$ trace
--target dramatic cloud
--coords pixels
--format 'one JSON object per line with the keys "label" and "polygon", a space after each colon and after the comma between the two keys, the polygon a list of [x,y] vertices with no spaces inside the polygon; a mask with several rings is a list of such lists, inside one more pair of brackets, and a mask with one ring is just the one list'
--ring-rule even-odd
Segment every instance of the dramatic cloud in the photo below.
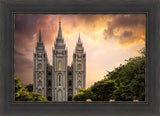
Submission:
{"label": "dramatic cloud", "polygon": [[88,87],[96,81],[101,80],[106,73],[106,70],[112,70],[120,64],[126,63],[123,60],[133,56],[138,55],[136,51],[144,46],[145,40],[145,15],[136,14],[134,15],[50,15],[22,14],[15,16],[15,75],[21,78],[24,85],[31,83],[33,83],[33,55],[38,39],[38,33],[41,29],[42,35],[42,40],[45,46],[45,49],[47,53],[48,59],[50,64],[52,64],[52,47],[54,47],[54,43],[57,36],[59,23],[59,16],[61,16],[62,28],[62,32],[68,51],[68,64],[70,65],[72,61],[72,57],[79,34],[79,32],[87,55],[86,69],[87,67],[86,82]]}
{"label": "dramatic cloud", "polygon": [[124,31],[122,36],[125,38],[128,37],[132,36],[132,32],[130,31]]}
{"label": "dramatic cloud", "polygon": [[144,44],[145,40],[145,15],[140,15],[141,14],[137,15],[120,15],[112,16],[112,18],[111,20],[107,22],[107,28],[104,29],[104,39],[108,40],[109,39],[117,39],[117,40],[122,46],[125,45],[125,46],[130,44],[134,44],[138,42],[143,42]]}

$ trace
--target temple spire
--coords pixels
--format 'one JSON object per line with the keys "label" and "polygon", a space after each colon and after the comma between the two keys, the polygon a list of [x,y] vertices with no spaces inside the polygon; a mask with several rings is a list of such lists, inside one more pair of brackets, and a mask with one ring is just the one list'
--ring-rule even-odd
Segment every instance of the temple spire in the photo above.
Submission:
{"label": "temple spire", "polygon": [[61,17],[59,17],[59,28],[58,35],[58,39],[62,39],[62,35],[61,26]]}
{"label": "temple spire", "polygon": [[79,43],[81,43],[80,34],[79,32],[78,44]]}
{"label": "temple spire", "polygon": [[43,42],[41,40],[41,31],[39,31],[39,42]]}

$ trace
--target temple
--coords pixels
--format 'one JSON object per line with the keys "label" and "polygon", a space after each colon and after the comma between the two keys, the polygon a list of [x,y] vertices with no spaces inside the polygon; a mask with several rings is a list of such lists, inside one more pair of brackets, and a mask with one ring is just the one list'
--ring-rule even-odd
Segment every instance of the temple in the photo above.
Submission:
{"label": "temple", "polygon": [[45,47],[43,43],[41,35],[41,30],[39,33],[39,39],[37,43],[36,50],[33,54],[34,63],[34,67],[33,76],[34,74],[33,92],[39,93],[46,97],[49,101],[71,101],[73,96],[77,93],[80,88],[85,88],[86,84],[86,54],[84,50],[83,44],[80,37],[80,33],[78,39],[78,40],[76,44],[75,50],[73,54],[73,60],[71,66],[68,66],[68,50],[66,49],[66,45],[64,41],[64,39],[62,35],[61,23],[61,19],[59,17],[59,28],[57,37],[54,46],[52,50],[53,55],[52,56],[52,64],[51,66],[48,62],[47,54],[45,50]]}

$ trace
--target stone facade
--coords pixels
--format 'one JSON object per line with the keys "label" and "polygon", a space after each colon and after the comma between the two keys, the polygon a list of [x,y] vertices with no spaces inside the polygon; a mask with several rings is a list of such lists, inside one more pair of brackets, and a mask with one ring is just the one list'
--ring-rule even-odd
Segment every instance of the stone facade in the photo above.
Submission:
{"label": "stone facade", "polygon": [[71,101],[73,96],[73,67],[72,66],[68,66],[67,71],[68,75],[67,73],[68,81],[68,101]]}
{"label": "stone facade", "polygon": [[47,65],[47,76],[46,80],[47,78],[46,85],[46,90],[47,88],[46,92],[47,92],[46,96],[49,101],[52,101],[52,66],[48,64]]}
{"label": "stone facade", "polygon": [[79,35],[78,41],[76,47],[75,46],[75,51],[73,55],[73,62],[70,67],[69,65],[68,67],[68,50],[66,49],[66,45],[64,41],[64,39],[62,35],[61,25],[61,21],[59,21],[59,28],[58,35],[55,42],[54,47],[52,50],[53,55],[52,66],[48,64],[47,55],[45,49],[45,48],[41,39],[41,32],[39,32],[39,40],[37,43],[36,51],[34,53],[34,76],[33,91],[37,93],[41,93],[44,96],[50,101],[71,101],[73,96],[77,93],[80,88],[85,88],[86,82],[86,53],[84,52],[84,48]]}
{"label": "stone facade", "polygon": [[86,82],[85,84],[86,80],[85,82],[86,78],[86,52],[85,54],[84,49],[82,43],[80,39],[80,34],[79,37],[78,42],[75,49],[75,53],[73,55],[73,78],[74,76],[73,81],[73,94],[76,94],[80,88],[85,88]]}
{"label": "stone facade", "polygon": [[47,62],[48,64],[47,55],[45,49],[45,48],[42,41],[41,40],[41,32],[39,32],[39,41],[37,43],[36,52],[33,54],[34,58],[33,56],[34,64],[34,81],[33,88],[33,92],[40,93],[44,96],[46,97],[46,82],[47,72],[46,74],[47,68]]}

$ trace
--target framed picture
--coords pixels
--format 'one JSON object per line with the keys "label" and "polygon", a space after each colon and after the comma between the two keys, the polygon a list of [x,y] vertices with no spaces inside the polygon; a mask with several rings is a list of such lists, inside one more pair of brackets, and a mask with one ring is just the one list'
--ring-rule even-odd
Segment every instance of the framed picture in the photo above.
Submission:
{"label": "framed picture", "polygon": [[[103,101],[103,103],[116,102],[121,102],[126,101],[131,103],[135,102],[142,103],[147,103],[147,87],[145,87],[147,82],[147,73],[145,77],[146,57],[145,50],[146,52],[146,23],[147,13],[139,14],[73,14],[71,15],[67,14],[63,15],[53,14],[15,14],[14,15],[15,22],[14,63],[15,68],[14,73],[15,88],[13,96],[13,103],[32,102],[38,103],[41,102],[51,103],[60,102],[68,102],[72,103],[78,101],[84,102],[98,103]],[[32,31],[30,27],[32,27]],[[81,32],[77,31],[81,30]]]}
{"label": "framed picture", "polygon": [[152,115],[159,116],[159,77],[159,54],[159,38],[159,1],[153,2],[149,0],[144,2],[134,1],[103,1],[84,2],[86,1],[41,1],[37,2],[33,1],[1,1],[1,71],[1,92],[0,103],[2,115],[15,115],[17,114],[25,116],[32,115],[82,115],[110,115],[108,116],[125,115],[137,116],[141,115],[148,116]]}

